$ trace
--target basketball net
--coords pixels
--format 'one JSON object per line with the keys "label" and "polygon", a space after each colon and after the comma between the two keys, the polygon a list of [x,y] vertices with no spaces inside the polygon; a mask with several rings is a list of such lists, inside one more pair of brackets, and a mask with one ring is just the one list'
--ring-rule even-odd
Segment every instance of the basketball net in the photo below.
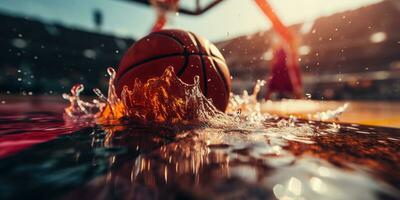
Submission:
{"label": "basketball net", "polygon": [[164,27],[168,20],[168,14],[173,13],[174,13],[178,10],[179,6],[179,0],[149,0],[151,4],[155,10],[157,15],[156,20],[151,30],[151,32],[158,31],[162,29]]}

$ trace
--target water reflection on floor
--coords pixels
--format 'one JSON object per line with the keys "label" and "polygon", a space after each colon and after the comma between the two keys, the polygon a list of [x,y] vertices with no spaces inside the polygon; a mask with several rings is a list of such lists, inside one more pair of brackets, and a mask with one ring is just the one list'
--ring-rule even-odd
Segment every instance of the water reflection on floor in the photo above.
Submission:
{"label": "water reflection on floor", "polygon": [[[0,159],[0,199],[194,199],[368,199],[400,199],[400,130],[347,124],[318,123],[314,122],[269,119],[261,126],[248,129],[224,129],[200,127],[195,128],[147,127],[137,125],[104,127],[97,126],[82,128],[78,131],[66,134]],[[1,118],[2,127],[13,127],[18,130],[17,119],[9,120]],[[52,113],[30,113],[30,118],[39,117]],[[3,132],[0,137],[19,133]]]}
{"label": "water reflection on floor", "polygon": [[[332,130],[331,125],[319,124],[312,127],[319,132],[313,136],[304,137],[304,132],[299,132],[304,138],[289,137],[286,131],[290,131],[290,127],[274,127],[271,121],[270,128],[245,132],[233,130],[200,129],[196,130],[184,131],[171,141],[164,138],[165,144],[128,162],[118,163],[118,169],[108,171],[105,175],[94,179],[81,188],[73,191],[64,197],[65,199],[78,198],[90,199],[94,197],[101,199],[165,199],[185,198],[198,199],[264,199],[273,197],[279,199],[395,199],[399,194],[399,135],[389,140],[387,134],[394,131],[390,129],[370,130],[370,128],[349,126],[343,125]],[[136,141],[142,141],[143,135],[137,135],[134,129],[117,134],[120,139],[107,141],[106,147],[127,146],[126,139],[120,140],[128,134],[139,137],[128,142],[130,147],[139,151],[150,148],[160,143],[160,138],[156,137],[150,142],[141,143]],[[110,167],[119,162],[119,156],[112,156],[109,161]],[[301,122],[295,126],[301,126]]]}

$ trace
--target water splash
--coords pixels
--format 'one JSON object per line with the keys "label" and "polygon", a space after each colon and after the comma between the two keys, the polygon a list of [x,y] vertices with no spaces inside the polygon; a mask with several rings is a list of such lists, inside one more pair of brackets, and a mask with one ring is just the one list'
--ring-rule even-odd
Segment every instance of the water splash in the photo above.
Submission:
{"label": "water splash", "polygon": [[81,84],[77,84],[72,87],[70,91],[71,93],[70,95],[65,93],[63,94],[63,98],[70,101],[70,106],[66,108],[65,109],[65,113],[73,119],[93,119],[98,112],[105,106],[96,100],[93,101],[93,103],[87,102],[81,99],[80,96],[81,92],[84,90],[84,86]]}
{"label": "water splash", "polygon": [[339,116],[345,111],[346,111],[349,105],[349,103],[345,103],[345,104],[333,110],[329,110],[322,112],[317,113],[312,116],[313,119],[321,121],[324,121],[332,119],[338,119]]}
{"label": "water splash", "polygon": [[251,124],[254,125],[260,125],[264,121],[272,117],[272,116],[267,113],[261,113],[260,103],[257,99],[257,95],[259,94],[261,87],[265,85],[265,81],[257,80],[257,81],[250,96],[247,91],[248,90],[244,90],[242,95],[236,95],[231,92],[229,104],[227,109],[227,113],[229,113],[233,115],[237,121],[243,121],[248,123],[244,124],[247,126]]}
{"label": "water splash", "polygon": [[64,98],[70,101],[71,105],[65,109],[66,114],[73,119],[92,119],[101,124],[113,124],[124,119],[138,123],[173,124],[187,125],[190,124],[204,124],[218,126],[225,126],[233,123],[232,117],[216,109],[211,100],[206,98],[201,91],[199,77],[194,77],[194,84],[187,84],[181,81],[176,75],[172,67],[168,67],[161,77],[149,79],[146,83],[142,83],[139,79],[135,79],[132,91],[128,87],[124,87],[119,99],[114,86],[114,82],[116,73],[113,68],[108,68],[107,71],[110,76],[109,83],[108,94],[107,98],[98,88],[93,90],[98,97],[92,103],[84,101],[80,98],[80,94],[84,89],[83,85],[76,85],[71,90],[71,95],[63,94]]}
{"label": "water splash", "polygon": [[[63,94],[63,98],[70,101],[70,106],[65,109],[65,113],[73,120],[91,120],[101,124],[118,124],[126,120],[144,124],[159,124],[169,125],[173,124],[184,125],[208,125],[214,127],[237,128],[241,129],[262,127],[264,121],[275,117],[267,113],[262,113],[260,107],[260,103],[257,98],[261,88],[266,82],[258,80],[254,87],[253,92],[250,94],[245,90],[242,95],[236,95],[231,93],[229,103],[225,114],[214,107],[211,99],[208,99],[201,93],[199,77],[194,77],[194,84],[189,84],[185,83],[177,77],[172,67],[167,67],[162,76],[149,79],[147,82],[143,83],[138,79],[134,80],[132,89],[124,87],[121,95],[117,95],[114,84],[116,72],[113,68],[109,67],[106,72],[110,75],[108,93],[106,97],[98,88],[92,90],[98,97],[90,102],[81,99],[80,95],[84,88],[83,84],[78,84],[72,87],[71,94]],[[318,113],[313,115],[311,119],[318,120],[325,120],[336,118],[347,109],[348,104],[345,104],[337,109]]]}

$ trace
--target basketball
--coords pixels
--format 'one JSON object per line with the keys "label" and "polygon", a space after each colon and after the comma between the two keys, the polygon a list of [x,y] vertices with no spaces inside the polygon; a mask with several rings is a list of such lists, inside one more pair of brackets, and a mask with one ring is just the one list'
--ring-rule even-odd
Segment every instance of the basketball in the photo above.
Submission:
{"label": "basketball", "polygon": [[178,77],[184,82],[189,84],[193,84],[195,75],[200,77],[200,86],[203,93],[207,98],[211,98],[215,107],[221,111],[225,111],[229,100],[231,85],[230,74],[228,68],[222,55],[216,47],[206,39],[193,33],[181,30],[161,30],[163,31],[153,32],[133,44],[127,51],[120,62],[115,81],[116,93],[120,95],[124,86],[133,87],[134,81],[137,77],[143,83],[151,78],[161,76],[168,66],[172,66]]}

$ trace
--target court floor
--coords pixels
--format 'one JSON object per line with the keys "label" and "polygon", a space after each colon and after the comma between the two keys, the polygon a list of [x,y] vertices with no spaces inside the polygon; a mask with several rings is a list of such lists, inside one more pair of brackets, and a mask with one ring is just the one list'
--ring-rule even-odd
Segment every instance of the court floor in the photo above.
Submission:
{"label": "court floor", "polygon": [[366,125],[382,126],[400,128],[400,102],[372,101],[326,101],[304,100],[283,100],[279,101],[267,101],[261,104],[262,111],[283,116],[288,116],[293,115],[302,118],[307,118],[309,114],[313,114],[329,110],[333,110],[347,103],[348,103],[348,108],[339,117],[340,122],[365,124]]}
{"label": "court floor", "polygon": [[[261,102],[261,111],[282,116],[288,116],[293,115],[298,117],[307,119],[308,115],[335,109],[348,103],[348,107],[346,111],[339,116],[339,122],[356,123],[368,125],[391,127],[400,128],[400,102],[372,101],[327,101],[305,100],[293,100],[290,99],[286,100]],[[7,95],[5,96],[0,96],[0,100],[5,103],[0,104],[0,115],[6,115],[10,113],[21,113],[27,110],[34,111],[39,111],[50,108],[56,112],[62,113],[64,109],[69,103],[60,96],[17,96]]]}

